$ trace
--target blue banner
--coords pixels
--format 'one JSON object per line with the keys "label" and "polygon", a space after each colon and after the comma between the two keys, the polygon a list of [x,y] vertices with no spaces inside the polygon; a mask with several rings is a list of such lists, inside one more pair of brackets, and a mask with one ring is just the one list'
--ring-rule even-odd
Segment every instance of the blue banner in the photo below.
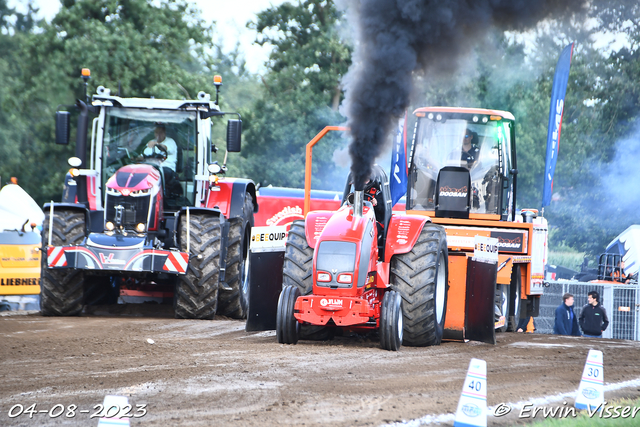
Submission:
{"label": "blue banner", "polygon": [[542,202],[542,207],[549,205],[551,200],[553,187],[553,179],[558,156],[562,121],[566,91],[569,76],[571,60],[573,48],[573,42],[565,47],[561,54],[557,64],[552,89],[548,128],[548,132],[546,156],[543,193]]}
{"label": "blue banner", "polygon": [[392,206],[398,202],[406,192],[407,188],[407,169],[406,144],[406,133],[407,115],[405,112],[405,117],[399,120],[398,128],[394,140],[392,156],[390,180],[390,187]]}

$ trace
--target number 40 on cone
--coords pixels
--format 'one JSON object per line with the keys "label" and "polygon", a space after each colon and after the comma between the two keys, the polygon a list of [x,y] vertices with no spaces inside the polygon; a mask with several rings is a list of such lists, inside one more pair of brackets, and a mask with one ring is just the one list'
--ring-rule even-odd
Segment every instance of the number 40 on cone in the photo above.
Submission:
{"label": "number 40 on cone", "polygon": [[487,403],[486,405],[487,393],[486,361],[473,358],[470,362],[467,374],[464,383],[455,418],[454,427],[487,427]]}

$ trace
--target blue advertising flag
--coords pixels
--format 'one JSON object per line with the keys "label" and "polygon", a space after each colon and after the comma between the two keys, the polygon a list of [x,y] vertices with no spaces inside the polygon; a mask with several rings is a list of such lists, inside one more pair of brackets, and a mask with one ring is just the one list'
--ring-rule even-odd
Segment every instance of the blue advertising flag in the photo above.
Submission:
{"label": "blue advertising flag", "polygon": [[392,156],[390,180],[390,187],[392,206],[398,202],[406,192],[407,188],[407,168],[406,145],[406,133],[407,115],[405,112],[405,117],[399,120],[398,129],[394,141]]}
{"label": "blue advertising flag", "polygon": [[553,82],[548,127],[548,132],[546,157],[542,203],[542,207],[549,205],[551,200],[553,185],[553,180],[559,149],[560,138],[565,96],[569,76],[571,60],[573,48],[573,42],[565,47],[561,54],[557,64]]}

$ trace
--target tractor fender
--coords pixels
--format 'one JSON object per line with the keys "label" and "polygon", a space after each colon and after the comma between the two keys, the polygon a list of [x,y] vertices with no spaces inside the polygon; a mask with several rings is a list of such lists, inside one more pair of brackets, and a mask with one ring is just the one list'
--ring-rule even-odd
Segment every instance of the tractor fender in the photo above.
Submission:
{"label": "tractor fender", "polygon": [[[74,203],[54,203],[54,214],[55,216],[55,211],[60,209],[67,210],[72,210],[84,213],[85,217],[85,234],[91,229],[91,219],[92,215],[88,208],[84,204]],[[44,214],[50,213],[51,203],[45,203],[43,207]]]}
{"label": "tractor fender", "polygon": [[385,245],[385,262],[390,262],[393,255],[407,253],[411,250],[417,241],[422,231],[424,224],[431,221],[430,217],[419,215],[413,215],[397,214],[393,213],[388,228]]}
{"label": "tractor fender", "polygon": [[[217,217],[222,217],[222,213],[220,209],[214,208],[193,207],[189,207],[189,212],[190,214],[194,213],[201,214],[208,214]],[[180,216],[186,215],[187,207],[182,207],[180,212]],[[223,222],[225,218],[221,218],[221,222]]]}
{"label": "tractor fender", "polygon": [[327,223],[332,216],[336,212],[332,211],[315,211],[307,214],[305,221],[305,233],[308,245],[314,249],[317,243],[317,240],[324,229]]}
{"label": "tractor fender", "polygon": [[249,194],[252,199],[254,209],[254,213],[258,212],[258,206],[255,185],[252,180],[235,178],[226,178],[219,181],[217,185],[217,190],[209,192],[209,198],[207,204],[208,209],[217,207],[223,214],[227,218],[243,217],[243,209],[245,198],[245,194]]}

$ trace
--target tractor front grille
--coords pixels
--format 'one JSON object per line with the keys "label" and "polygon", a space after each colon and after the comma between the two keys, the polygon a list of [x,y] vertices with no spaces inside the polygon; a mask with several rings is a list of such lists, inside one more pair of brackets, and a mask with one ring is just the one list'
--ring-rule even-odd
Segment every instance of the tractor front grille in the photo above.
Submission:
{"label": "tractor front grille", "polygon": [[147,222],[149,215],[149,211],[151,195],[149,194],[143,196],[135,197],[116,196],[107,194],[106,199],[106,221],[110,221],[117,225],[116,216],[116,206],[123,206],[121,225],[128,229],[134,228],[137,224],[142,223],[148,226]]}
{"label": "tractor front grille", "polygon": [[351,273],[354,280],[356,275],[355,271],[356,251],[357,247],[355,243],[351,242],[335,241],[323,241],[319,244],[316,261],[316,271],[330,274],[331,278],[331,282],[322,282],[316,281],[317,286],[333,288],[351,288],[353,283],[337,283],[337,277],[342,273]]}

